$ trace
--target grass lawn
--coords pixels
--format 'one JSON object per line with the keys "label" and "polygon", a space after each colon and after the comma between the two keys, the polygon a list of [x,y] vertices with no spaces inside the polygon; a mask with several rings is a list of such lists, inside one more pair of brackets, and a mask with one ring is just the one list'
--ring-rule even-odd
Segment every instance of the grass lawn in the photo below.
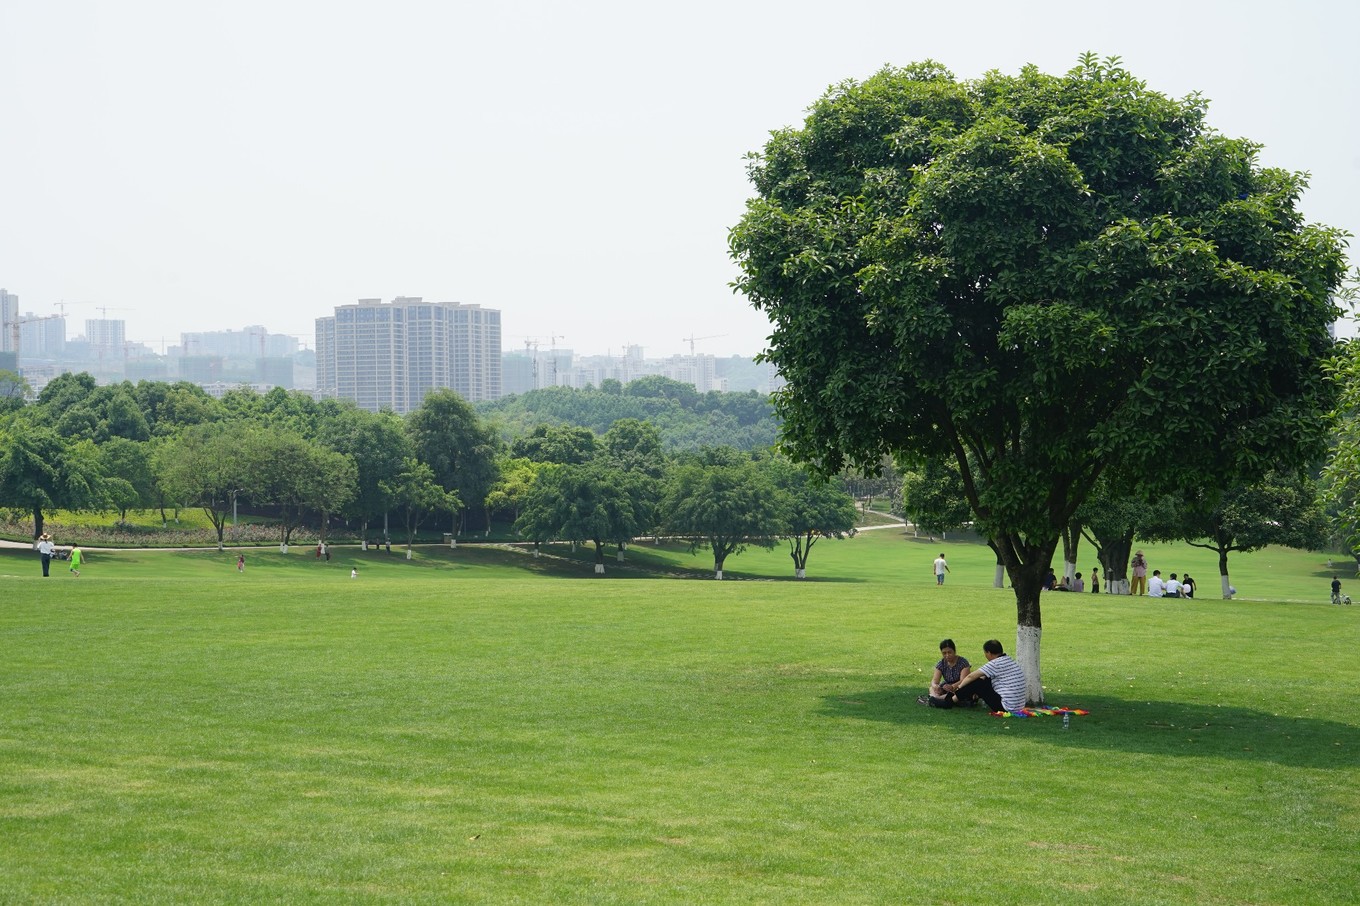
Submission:
{"label": "grass lawn", "polygon": [[[727,562],[727,576],[765,581],[700,581],[712,559],[669,545],[639,545],[598,580],[585,562],[492,549],[423,547],[415,559],[338,547],[330,564],[306,552],[247,551],[247,573],[234,572],[235,553],[93,552],[78,580],[59,562],[44,581],[31,551],[0,553],[0,902],[931,903],[1352,903],[1360,886],[1359,610],[1328,605],[1326,555],[1270,550],[1232,560],[1238,601],[1217,599],[1214,555],[1181,546],[1147,547],[1153,567],[1202,575],[1198,601],[1055,594],[1044,598],[1044,678],[1050,703],[1090,709],[1064,732],[1060,718],[1008,719],[917,706],[944,635],[977,664],[985,638],[1015,639],[1012,593],[992,588],[992,556],[984,546],[911,540],[889,528],[815,548],[806,582],[795,582],[786,552],[749,551]],[[945,588],[935,588],[929,566],[940,548],[953,568]]]}

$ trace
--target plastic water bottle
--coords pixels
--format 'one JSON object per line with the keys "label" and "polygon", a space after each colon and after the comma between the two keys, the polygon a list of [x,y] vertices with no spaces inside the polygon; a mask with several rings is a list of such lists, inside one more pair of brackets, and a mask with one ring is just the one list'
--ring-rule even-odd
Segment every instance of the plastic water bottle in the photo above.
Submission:
{"label": "plastic water bottle", "polygon": [[1062,721],[1062,728],[1065,732],[1069,729],[1070,725],[1070,713],[1064,713]]}

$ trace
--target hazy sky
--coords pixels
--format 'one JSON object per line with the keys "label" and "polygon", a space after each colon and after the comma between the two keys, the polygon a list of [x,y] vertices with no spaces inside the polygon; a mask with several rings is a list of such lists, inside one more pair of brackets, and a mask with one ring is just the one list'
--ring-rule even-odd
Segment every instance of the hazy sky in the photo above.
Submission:
{"label": "hazy sky", "polygon": [[801,122],[805,109],[834,81],[869,76],[880,67],[934,57],[963,78],[1034,63],[1048,72],[1066,72],[1084,50],[1115,56],[1153,88],[1178,97],[1198,90],[1211,100],[1209,121],[1222,132],[1264,143],[1263,163],[1313,173],[1303,205],[1307,218],[1360,233],[1360,83],[1353,64],[1360,6],[1339,2],[930,2],[602,2],[526,2],[247,0],[216,4],[181,0],[0,0],[0,286],[20,296],[21,310],[48,314],[64,301],[76,334],[87,317],[124,318],[130,340],[175,343],[181,331],[265,326],[313,344],[314,319],[361,297],[419,296],[501,309],[506,348],[522,346],[526,335],[589,354],[641,344],[651,357],[681,352],[692,334],[701,353],[752,355],[765,345],[767,322],[727,287],[736,274],[725,241],[750,192],[743,155],[760,148],[770,130]]}

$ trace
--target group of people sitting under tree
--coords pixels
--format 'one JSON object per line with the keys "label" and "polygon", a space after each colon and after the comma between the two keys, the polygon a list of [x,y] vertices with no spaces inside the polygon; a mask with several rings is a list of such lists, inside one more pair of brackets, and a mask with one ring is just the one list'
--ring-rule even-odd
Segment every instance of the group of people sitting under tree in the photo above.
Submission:
{"label": "group of people sitting under tree", "polygon": [[967,659],[959,656],[952,638],[940,642],[941,659],[935,667],[928,694],[918,697],[918,703],[938,708],[971,707],[982,701],[992,712],[1020,710],[1026,706],[1026,677],[1021,666],[1006,654],[1000,641],[993,639],[982,644],[986,663],[974,670]]}
{"label": "group of people sitting under tree", "polygon": [[1192,577],[1187,572],[1182,580],[1178,578],[1176,573],[1171,573],[1167,580],[1162,579],[1160,570],[1153,570],[1152,575],[1148,582],[1148,597],[1193,598],[1196,584]]}

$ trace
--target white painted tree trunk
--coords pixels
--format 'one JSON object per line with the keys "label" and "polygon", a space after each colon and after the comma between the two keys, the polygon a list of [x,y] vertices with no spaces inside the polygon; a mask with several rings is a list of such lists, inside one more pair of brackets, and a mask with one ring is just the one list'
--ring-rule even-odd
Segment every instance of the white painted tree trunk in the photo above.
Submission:
{"label": "white painted tree trunk", "polygon": [[1232,600],[1233,594],[1228,575],[1220,575],[1222,598],[1225,600]]}
{"label": "white painted tree trunk", "polygon": [[723,570],[715,570],[715,580],[723,580]]}
{"label": "white painted tree trunk", "polygon": [[540,556],[540,550],[536,548],[536,549],[533,550],[533,557],[535,558],[539,558]]}
{"label": "white painted tree trunk", "polygon": [[366,539],[361,541],[361,551],[367,552],[369,548]]}
{"label": "white painted tree trunk", "polygon": [[1064,576],[1068,581],[1069,588],[1071,586],[1075,578],[1076,566],[1076,562],[1064,561]]}
{"label": "white painted tree trunk", "polygon": [[1040,643],[1042,630],[1036,627],[1018,626],[1016,642],[1016,660],[1023,669],[1026,679],[1026,699],[1029,704],[1039,705],[1044,702],[1043,688],[1041,680]]}
{"label": "white painted tree trunk", "polygon": [[796,579],[806,579],[806,568],[795,568],[795,575]]}
{"label": "white painted tree trunk", "polygon": [[1130,587],[1129,580],[1126,578],[1118,580],[1112,580],[1107,583],[1108,594],[1128,595],[1130,591]]}
{"label": "white painted tree trunk", "polygon": [[451,549],[457,549],[457,540],[456,536],[451,537],[450,546]]}
{"label": "white painted tree trunk", "polygon": [[1006,575],[1004,564],[997,563],[995,568],[994,579],[994,588],[1004,588]]}
{"label": "white painted tree trunk", "polygon": [[412,548],[408,545],[406,552],[406,557],[405,557],[408,561],[413,559],[413,552]]}
{"label": "white painted tree trunk", "polygon": [[595,574],[600,575],[605,574],[605,565],[602,563],[594,563],[594,570]]}
{"label": "white painted tree trunk", "polygon": [[620,547],[616,554],[616,558],[617,562],[621,563],[625,561],[624,548]]}
{"label": "white painted tree trunk", "polygon": [[280,554],[288,554],[288,545],[285,543],[281,543],[279,548]]}

